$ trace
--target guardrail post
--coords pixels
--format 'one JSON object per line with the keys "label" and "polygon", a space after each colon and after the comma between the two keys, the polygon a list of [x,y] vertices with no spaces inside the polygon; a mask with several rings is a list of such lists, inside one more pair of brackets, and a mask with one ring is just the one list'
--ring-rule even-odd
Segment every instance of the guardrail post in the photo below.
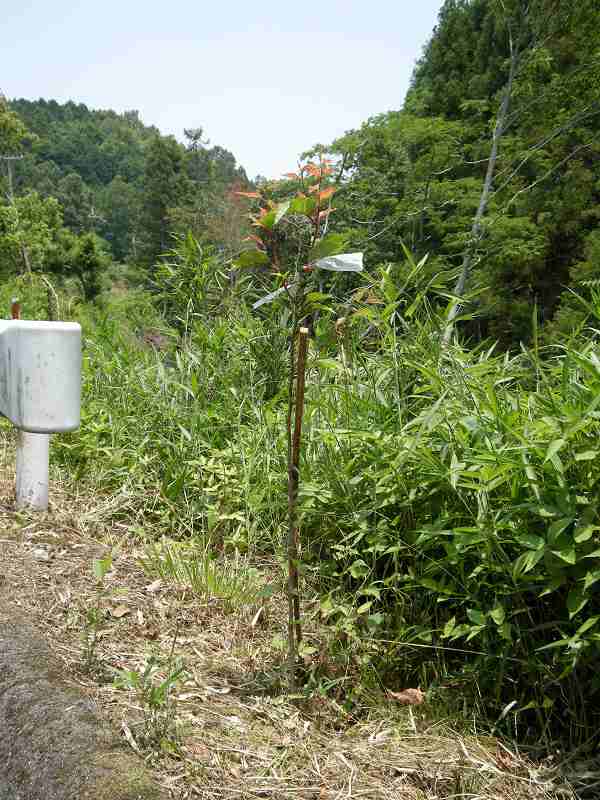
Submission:
{"label": "guardrail post", "polygon": [[21,320],[20,305],[16,299],[11,304],[11,320],[0,320],[0,413],[7,417],[17,429],[16,476],[16,507],[45,512],[48,507],[49,473],[49,447],[51,434],[76,430],[80,421],[81,356],[81,328],[77,323]]}
{"label": "guardrail post", "polygon": [[39,434],[18,430],[17,435],[16,468],[16,502],[17,508],[27,508],[38,511],[46,511],[48,507],[49,469],[49,452],[50,434]]}

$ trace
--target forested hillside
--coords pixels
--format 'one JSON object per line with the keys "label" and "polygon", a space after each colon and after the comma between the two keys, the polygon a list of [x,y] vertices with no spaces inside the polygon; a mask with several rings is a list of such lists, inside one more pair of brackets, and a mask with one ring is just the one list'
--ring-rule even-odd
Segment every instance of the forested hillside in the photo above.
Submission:
{"label": "forested hillside", "polygon": [[[600,156],[600,68],[596,3],[582,0],[571,9],[564,2],[538,0],[526,6],[514,0],[501,10],[487,0],[450,0],[443,5],[436,30],[417,66],[403,109],[378,116],[323,149],[339,160],[341,189],[331,227],[347,233],[349,244],[365,251],[370,265],[400,259],[403,242],[418,260],[427,253],[431,272],[459,271],[468,250],[470,265],[466,291],[477,295],[469,307],[476,319],[463,330],[478,339],[490,336],[510,346],[531,339],[534,306],[538,324],[567,331],[581,319],[582,310],[567,291],[574,288],[586,295],[586,282],[597,279],[599,200],[598,167]],[[242,222],[226,191],[247,186],[247,177],[230,152],[204,142],[202,128],[185,130],[185,146],[143,124],[136,112],[93,111],[72,102],[14,100],[9,106],[29,131],[23,142],[24,159],[14,162],[14,191],[23,198],[32,192],[59,200],[64,225],[73,233],[96,233],[106,241],[113,259],[151,266],[172,245],[172,236],[190,230],[196,238],[215,242],[232,254],[242,239],[232,233]],[[474,238],[471,223],[480,201],[496,127],[498,151],[482,227]],[[503,120],[497,120],[503,99],[507,102]]]}
{"label": "forested hillside", "polygon": [[[569,4],[552,0],[498,5],[487,0],[450,0],[443,5],[434,34],[416,68],[403,110],[378,116],[333,143],[330,151],[343,158],[347,177],[334,219],[336,227],[351,231],[354,246],[364,248],[371,263],[398,259],[401,238],[418,259],[428,253],[430,271],[460,269],[466,251],[472,249],[472,272],[465,288],[478,296],[470,307],[477,319],[464,330],[477,339],[490,336],[508,346],[530,340],[533,330],[532,314],[550,330],[572,328],[583,312],[567,291],[570,287],[586,295],[585,281],[599,279],[600,221],[600,46],[597,4],[590,0]],[[504,98],[508,103],[498,131],[498,153],[482,229],[473,241],[472,221],[481,198],[495,128]]]}
{"label": "forested hillside", "polygon": [[251,626],[267,619],[274,592],[287,593],[287,644],[279,637],[268,654],[295,696],[329,701],[354,720],[369,714],[374,697],[421,686],[433,708],[551,752],[562,741],[588,755],[597,747],[600,724],[600,504],[600,359],[600,10],[597,0],[445,0],[404,102],[331,142],[311,147],[283,179],[250,181],[229,152],[205,142],[201,128],[185,131],[185,145],[144,126],[137,116],[45,101],[0,101],[0,271],[3,303],[18,293],[31,316],[81,319],[86,337],[82,431],[55,440],[53,462],[84,485],[112,497],[131,539],[148,548],[146,563],[160,576],[208,597],[213,590],[228,609],[240,600],[234,587],[270,558],[271,571],[253,595],[260,608]]}
{"label": "forested hillside", "polygon": [[[190,229],[197,236],[203,235],[213,218],[222,213],[226,191],[234,184],[244,185],[248,182],[243,168],[237,165],[233,155],[219,146],[210,146],[201,128],[186,129],[184,145],[143,124],[136,110],[120,114],[89,109],[84,105],[71,102],[61,105],[54,101],[21,99],[10,102],[10,109],[28,130],[22,141],[22,158],[13,163],[13,190],[20,199],[36,194],[39,213],[43,213],[44,201],[52,197],[59,201],[63,225],[74,234],[95,234],[105,242],[107,250],[116,261],[145,264],[149,268],[170,245],[172,234]],[[216,229],[214,235],[218,241],[220,232]]]}

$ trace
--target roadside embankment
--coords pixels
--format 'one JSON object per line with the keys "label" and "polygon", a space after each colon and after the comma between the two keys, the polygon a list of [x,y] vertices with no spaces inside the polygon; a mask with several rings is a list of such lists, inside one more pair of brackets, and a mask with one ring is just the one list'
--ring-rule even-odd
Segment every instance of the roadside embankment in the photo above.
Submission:
{"label": "roadside embankment", "polygon": [[161,800],[161,792],[151,779],[140,759],[126,750],[116,735],[95,711],[94,702],[76,687],[67,683],[64,678],[64,671],[36,630],[27,623],[22,610],[9,601],[4,593],[0,592],[0,759],[0,800],[127,800]]}

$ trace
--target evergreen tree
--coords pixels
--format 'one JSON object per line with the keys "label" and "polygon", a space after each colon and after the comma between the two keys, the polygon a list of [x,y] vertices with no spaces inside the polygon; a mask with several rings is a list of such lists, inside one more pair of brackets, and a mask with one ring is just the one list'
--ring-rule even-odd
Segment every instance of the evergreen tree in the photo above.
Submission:
{"label": "evergreen tree", "polygon": [[170,245],[170,227],[169,211],[183,200],[189,187],[184,170],[184,158],[183,149],[174,138],[156,136],[150,143],[148,150],[144,178],[144,202],[142,216],[145,239],[143,253],[145,263],[150,266],[154,265],[159,256],[166,253]]}

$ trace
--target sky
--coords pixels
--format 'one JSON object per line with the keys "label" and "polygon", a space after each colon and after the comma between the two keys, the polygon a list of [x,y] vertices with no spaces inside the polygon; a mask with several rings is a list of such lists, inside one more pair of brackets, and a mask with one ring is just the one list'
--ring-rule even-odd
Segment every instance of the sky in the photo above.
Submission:
{"label": "sky", "polygon": [[65,0],[0,0],[2,35],[0,47],[0,90],[9,98],[72,100],[92,108],[137,109],[143,121],[183,140],[183,128],[202,127],[211,143],[229,149],[250,176],[277,177],[295,167],[299,154],[318,143],[326,144],[374,115],[401,107],[413,68],[433,30],[442,0],[319,0],[313,3],[285,0]]}

